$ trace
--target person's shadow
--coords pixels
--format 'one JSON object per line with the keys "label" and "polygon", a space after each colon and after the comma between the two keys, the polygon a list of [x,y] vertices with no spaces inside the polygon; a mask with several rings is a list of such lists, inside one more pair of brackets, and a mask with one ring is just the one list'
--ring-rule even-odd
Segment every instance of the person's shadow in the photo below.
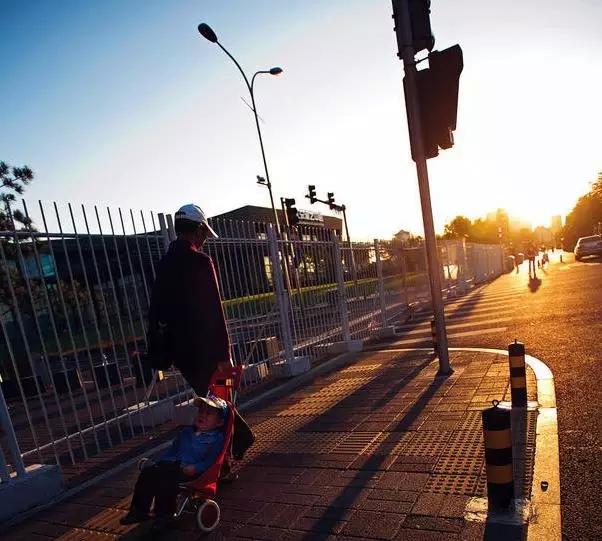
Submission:
{"label": "person's shadow", "polygon": [[535,274],[531,275],[530,274],[528,286],[530,291],[533,293],[537,292],[542,283],[542,280],[538,278]]}

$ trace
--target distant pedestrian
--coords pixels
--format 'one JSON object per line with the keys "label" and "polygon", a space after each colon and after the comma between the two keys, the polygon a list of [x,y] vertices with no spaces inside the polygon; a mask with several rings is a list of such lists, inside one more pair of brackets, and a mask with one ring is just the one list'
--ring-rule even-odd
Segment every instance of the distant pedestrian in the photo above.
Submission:
{"label": "distant pedestrian", "polygon": [[531,241],[527,247],[526,252],[526,256],[528,260],[528,271],[531,276],[531,269],[533,272],[534,277],[536,273],[535,261],[537,253],[534,245]]}

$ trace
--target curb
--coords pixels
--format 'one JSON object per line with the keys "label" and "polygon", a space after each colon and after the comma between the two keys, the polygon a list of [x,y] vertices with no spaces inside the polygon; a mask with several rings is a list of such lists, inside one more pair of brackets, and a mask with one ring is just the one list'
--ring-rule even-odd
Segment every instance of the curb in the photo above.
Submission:
{"label": "curb", "polygon": [[[525,362],[533,370],[537,383],[537,404],[536,441],[532,484],[530,497],[531,511],[529,518],[527,532],[527,541],[562,541],[561,518],[559,447],[558,435],[557,412],[554,379],[552,371],[543,361],[530,355],[525,355]],[[489,348],[467,347],[456,348],[450,347],[448,351],[468,351],[508,355],[507,350]],[[397,351],[410,352],[415,351],[432,352],[432,348],[394,348],[386,351]]]}

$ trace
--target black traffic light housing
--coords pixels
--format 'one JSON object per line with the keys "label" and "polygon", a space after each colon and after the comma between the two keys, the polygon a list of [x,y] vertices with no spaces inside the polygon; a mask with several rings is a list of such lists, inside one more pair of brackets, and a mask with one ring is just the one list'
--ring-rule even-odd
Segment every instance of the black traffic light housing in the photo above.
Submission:
{"label": "black traffic light housing", "polygon": [[[430,22],[430,0],[408,0],[408,4],[412,37],[412,45],[415,53],[425,49],[431,52],[434,47],[435,39],[432,32]],[[402,33],[396,28],[404,23],[402,19],[405,15],[401,0],[392,0],[393,15],[398,44],[398,56],[401,60],[403,49],[405,44],[402,41]]]}
{"label": "black traffic light housing", "polygon": [[298,210],[295,206],[296,202],[294,198],[285,198],[284,201],[286,209],[288,225],[292,226],[296,226],[299,222]]}
{"label": "black traffic light housing", "polygon": [[309,185],[308,188],[308,195],[305,197],[309,199],[311,204],[313,204],[318,201],[316,194],[316,186],[314,185]]}
{"label": "black traffic light housing", "polygon": [[335,201],[334,194],[333,192],[327,192],[327,198],[328,204],[331,210],[333,209],[335,205]]}
{"label": "black traffic light housing", "polygon": [[[439,148],[444,149],[450,148],[454,145],[453,132],[456,128],[459,84],[459,78],[463,68],[463,59],[462,50],[458,44],[442,51],[433,51],[428,56],[429,68],[416,72],[417,85],[424,150],[426,159],[438,156]],[[409,121],[410,131],[410,136],[412,151],[412,157],[415,161],[415,136],[412,132]],[[406,78],[404,76],[404,90],[407,100]]]}

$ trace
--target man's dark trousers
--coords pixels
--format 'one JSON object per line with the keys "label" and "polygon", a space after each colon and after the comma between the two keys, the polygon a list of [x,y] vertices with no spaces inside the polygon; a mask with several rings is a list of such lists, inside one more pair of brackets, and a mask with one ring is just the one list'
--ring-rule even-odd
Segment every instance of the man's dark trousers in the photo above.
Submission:
{"label": "man's dark trousers", "polygon": [[207,374],[207,372],[203,370],[199,370],[199,367],[194,366],[178,367],[183,377],[193,389],[197,396],[205,397],[207,394],[212,374]]}

